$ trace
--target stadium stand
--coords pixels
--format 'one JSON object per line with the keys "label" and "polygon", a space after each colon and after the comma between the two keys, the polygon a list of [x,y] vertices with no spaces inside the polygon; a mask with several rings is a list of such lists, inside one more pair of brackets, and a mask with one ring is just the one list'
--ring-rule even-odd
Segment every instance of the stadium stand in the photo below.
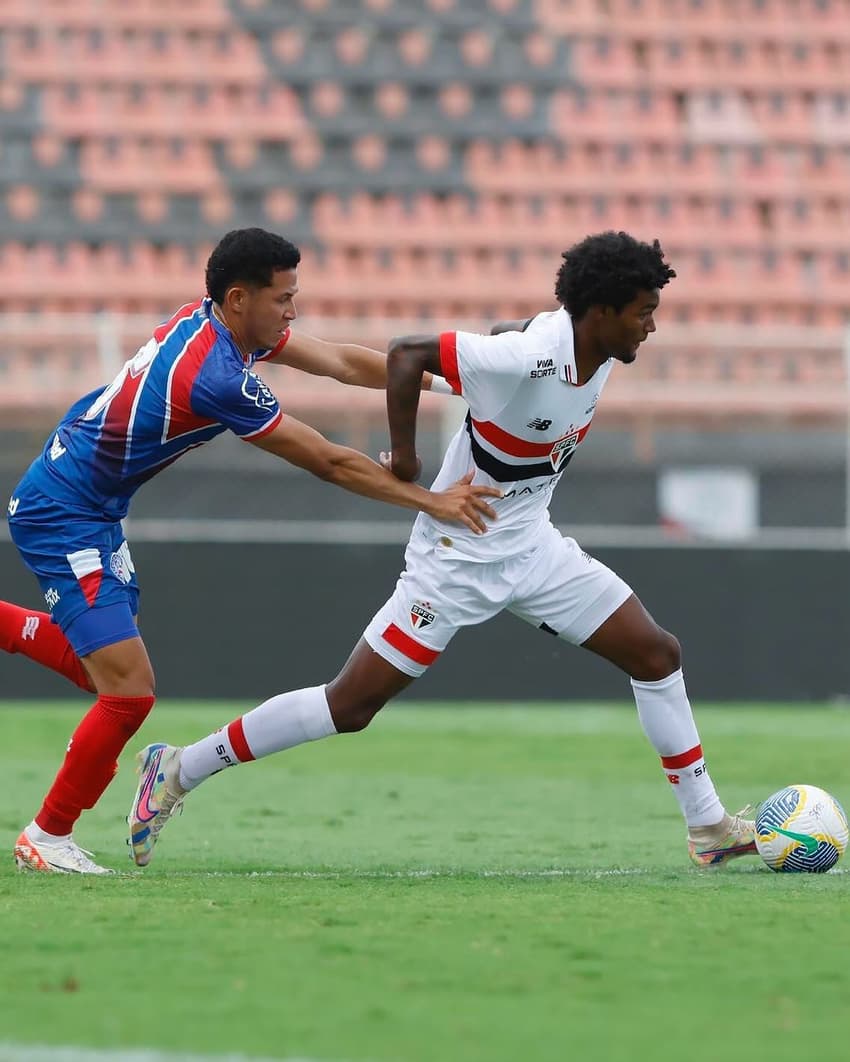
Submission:
{"label": "stadium stand", "polygon": [[[282,7],[262,0],[150,0],[0,0],[0,312],[162,314],[198,292],[208,249],[226,228],[256,223],[282,231],[304,248],[301,311],[324,322],[417,319],[480,321],[532,313],[548,305],[561,249],[590,231],[619,227],[662,241],[680,276],[665,296],[665,313],[689,356],[668,360],[660,337],[639,373],[655,411],[714,409],[714,388],[733,378],[741,387],[730,400],[755,413],[834,419],[841,415],[841,333],[850,321],[850,0],[300,0]],[[2,404],[19,403],[40,363],[51,364],[56,393],[105,366],[96,358],[68,352],[61,333],[46,332],[36,362],[31,343],[5,335]],[[745,329],[762,329],[767,340],[749,349]],[[625,418],[633,405],[624,393],[618,407]],[[806,346],[805,329],[817,331],[817,344]]]}

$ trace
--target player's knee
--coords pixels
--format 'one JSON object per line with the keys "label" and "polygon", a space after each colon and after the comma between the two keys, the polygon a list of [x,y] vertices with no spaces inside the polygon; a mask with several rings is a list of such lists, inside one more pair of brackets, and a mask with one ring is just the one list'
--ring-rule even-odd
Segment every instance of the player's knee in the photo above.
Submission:
{"label": "player's knee", "polygon": [[676,637],[659,627],[655,636],[642,654],[640,665],[640,674],[631,676],[642,681],[658,681],[667,677],[681,667],[681,646]]}
{"label": "player's knee", "polygon": [[156,698],[156,687],[154,674],[150,668],[133,668],[127,669],[115,668],[98,675],[98,693],[117,697],[138,698]]}
{"label": "player's knee", "polygon": [[354,733],[364,730],[383,706],[384,701],[376,698],[361,698],[346,704],[332,706],[331,710],[336,728],[339,733]]}

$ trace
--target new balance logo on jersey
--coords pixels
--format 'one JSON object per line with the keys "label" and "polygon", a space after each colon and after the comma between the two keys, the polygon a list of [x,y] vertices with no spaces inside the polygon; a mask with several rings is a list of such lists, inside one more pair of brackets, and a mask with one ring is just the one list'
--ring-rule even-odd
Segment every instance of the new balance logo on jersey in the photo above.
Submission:
{"label": "new balance logo on jersey", "polygon": [[527,427],[540,431],[545,431],[549,429],[552,423],[551,419],[534,418],[527,423]]}
{"label": "new balance logo on jersey", "polygon": [[55,461],[57,460],[66,453],[66,448],[61,445],[58,434],[58,432],[54,437],[49,453],[51,460]]}
{"label": "new balance logo on jersey", "polygon": [[431,609],[430,602],[414,602],[411,607],[410,613],[411,623],[414,629],[421,629],[433,623],[436,619],[436,615]]}
{"label": "new balance logo on jersey", "polygon": [[12,497],[8,504],[8,512],[10,516],[14,516],[16,514],[19,504],[20,499]]}
{"label": "new balance logo on jersey", "polygon": [[53,609],[60,599],[60,595],[56,589],[51,587],[44,595],[45,601],[49,610],[52,611]]}
{"label": "new balance logo on jersey", "polygon": [[536,369],[531,370],[529,376],[532,379],[554,376],[556,372],[556,368],[553,359],[537,359],[536,365]]}
{"label": "new balance logo on jersey", "polygon": [[33,640],[40,624],[40,618],[37,616],[26,616],[21,635],[22,641],[28,639]]}

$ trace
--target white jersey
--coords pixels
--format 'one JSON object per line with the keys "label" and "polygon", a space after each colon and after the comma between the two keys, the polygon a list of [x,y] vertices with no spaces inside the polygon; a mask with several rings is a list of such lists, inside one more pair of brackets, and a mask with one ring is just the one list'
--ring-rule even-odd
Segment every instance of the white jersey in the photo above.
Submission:
{"label": "white jersey", "polygon": [[612,358],[602,364],[590,380],[578,387],[571,318],[564,309],[538,314],[523,332],[512,331],[493,336],[453,331],[440,335],[440,354],[443,373],[455,393],[462,395],[470,408],[464,423],[452,440],[431,489],[444,490],[474,467],[474,484],[497,486],[505,493],[503,499],[487,499],[499,515],[484,535],[476,535],[461,525],[442,523],[420,512],[413,530],[470,560],[490,561],[534,547],[549,520],[548,505],[553,490],[576,449],[586,436],[604,385],[612,368]]}

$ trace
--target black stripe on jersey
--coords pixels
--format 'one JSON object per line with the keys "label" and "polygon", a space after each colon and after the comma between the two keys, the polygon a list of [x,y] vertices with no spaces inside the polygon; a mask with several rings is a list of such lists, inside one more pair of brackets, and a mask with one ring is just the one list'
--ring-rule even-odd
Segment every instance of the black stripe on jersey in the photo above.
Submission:
{"label": "black stripe on jersey", "polygon": [[471,417],[468,412],[465,423],[466,429],[470,437],[472,457],[477,467],[498,482],[509,482],[534,478],[551,477],[563,471],[572,458],[573,453],[565,456],[556,472],[549,460],[532,464],[514,465],[501,461],[483,448],[476,439],[471,426]]}

